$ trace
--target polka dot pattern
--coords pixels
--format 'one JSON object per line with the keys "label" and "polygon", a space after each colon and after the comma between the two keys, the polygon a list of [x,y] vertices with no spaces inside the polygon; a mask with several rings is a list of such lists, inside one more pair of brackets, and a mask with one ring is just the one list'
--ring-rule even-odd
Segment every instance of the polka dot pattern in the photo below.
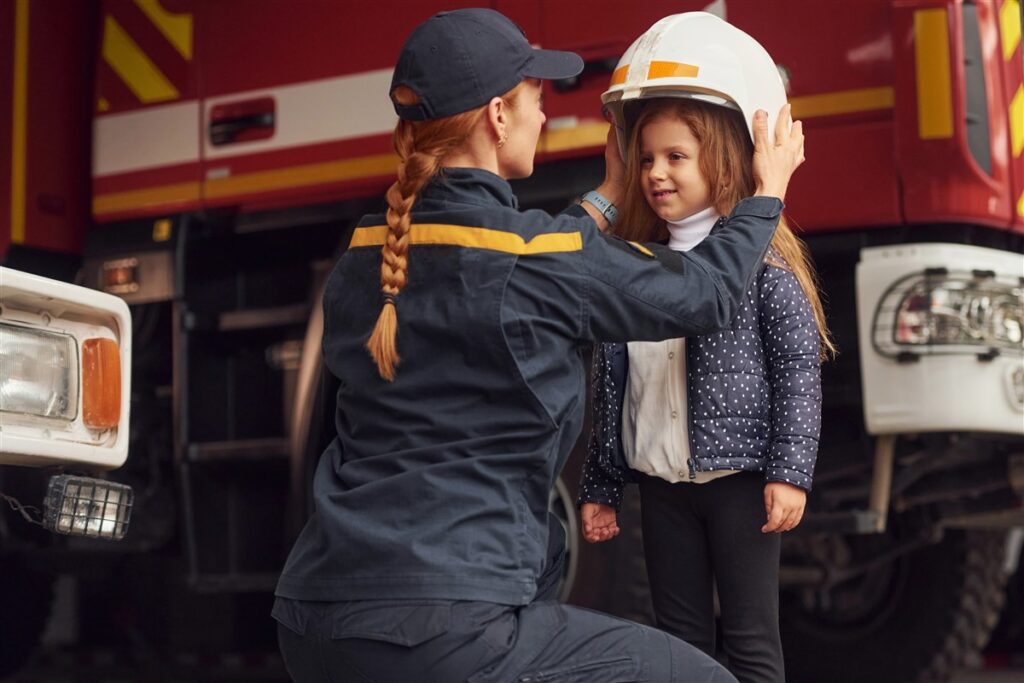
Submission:
{"label": "polka dot pattern", "polygon": [[[763,471],[767,481],[783,481],[810,491],[817,452],[821,421],[820,340],[811,307],[792,271],[766,262],[749,291],[729,329],[689,339],[687,346],[687,385],[691,431],[691,450],[697,471],[734,470]],[[619,508],[624,484],[636,477],[625,464],[620,437],[626,361],[624,344],[603,344],[594,350],[593,381],[594,421],[580,487],[580,502],[601,502]]]}

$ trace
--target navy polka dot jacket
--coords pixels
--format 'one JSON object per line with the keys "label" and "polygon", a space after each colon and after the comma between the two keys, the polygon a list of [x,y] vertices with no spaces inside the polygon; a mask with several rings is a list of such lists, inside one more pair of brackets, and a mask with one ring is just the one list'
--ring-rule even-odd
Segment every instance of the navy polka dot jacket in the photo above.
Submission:
{"label": "navy polka dot jacket", "polygon": [[[728,329],[687,339],[687,380],[691,465],[693,471],[733,470],[764,471],[766,481],[783,481],[810,491],[817,452],[821,421],[820,338],[811,307],[793,272],[766,262],[754,280],[740,309]],[[606,343],[595,348],[593,370],[593,424],[578,502],[605,503],[619,509],[624,484],[642,476],[629,469],[622,450],[621,435],[623,400],[628,369],[626,345]]]}

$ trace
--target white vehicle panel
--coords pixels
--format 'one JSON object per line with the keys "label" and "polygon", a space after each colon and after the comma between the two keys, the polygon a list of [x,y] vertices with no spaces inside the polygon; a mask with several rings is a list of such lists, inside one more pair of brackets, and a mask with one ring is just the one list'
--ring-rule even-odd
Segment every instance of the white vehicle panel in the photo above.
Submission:
{"label": "white vehicle panel", "polygon": [[[857,269],[857,299],[859,340],[865,420],[868,434],[952,431],[980,431],[1024,436],[1024,406],[1015,392],[1024,380],[1024,347],[1001,349],[999,355],[989,360],[978,358],[989,346],[943,348],[939,354],[922,349],[915,361],[903,361],[881,354],[873,342],[876,309],[892,285],[901,279],[926,269],[945,268],[951,271],[993,271],[1002,282],[1024,282],[1024,256],[983,247],[938,243],[934,244],[914,244],[863,249]],[[912,354],[917,350],[906,344],[905,349]]]}

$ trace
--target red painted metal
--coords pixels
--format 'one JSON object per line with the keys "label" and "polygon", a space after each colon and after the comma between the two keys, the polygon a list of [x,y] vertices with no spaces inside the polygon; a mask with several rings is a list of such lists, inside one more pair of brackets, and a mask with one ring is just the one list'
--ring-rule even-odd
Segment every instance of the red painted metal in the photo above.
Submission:
{"label": "red painted metal", "polygon": [[[897,168],[903,184],[903,209],[906,223],[925,224],[952,222],[973,223],[1006,228],[1012,223],[1014,207],[1010,197],[1007,144],[994,145],[991,176],[979,167],[967,147],[965,115],[961,2],[946,2],[934,0],[904,0],[895,6],[893,20],[894,45],[898,45],[894,61],[896,76]],[[913,36],[915,12],[930,8],[946,9],[950,39],[950,71],[952,79],[954,132],[951,138],[922,140],[918,130],[918,103]],[[998,95],[1001,84],[988,81],[990,126],[993,133],[1007,135],[1009,130],[1006,105]],[[986,64],[988,74],[999,75],[998,66],[992,62],[994,58],[1002,59],[996,52],[991,30],[982,34],[987,40],[982,52],[990,54]],[[992,17],[979,12],[979,19]],[[978,3],[979,9],[990,3]]]}
{"label": "red painted metal", "polygon": [[[805,116],[808,164],[794,179],[787,202],[792,216],[809,232],[916,223],[969,222],[1024,231],[1014,207],[1024,188],[1024,161],[1011,155],[1008,140],[994,138],[992,174],[977,169],[964,142],[960,0],[860,0],[838,12],[836,4],[814,0],[787,0],[784,7],[755,0],[731,0],[725,4],[728,20],[756,36],[789,74],[792,99],[890,88],[894,105],[847,113]],[[182,98],[257,97],[266,90],[388,68],[410,28],[441,8],[481,4],[391,0],[356,6],[320,0],[304,1],[301,11],[283,11],[279,3],[254,0],[221,0],[213,4],[188,0],[164,0],[166,9],[193,15],[195,55],[182,77],[162,37],[138,26],[139,11],[130,0],[104,0],[103,8],[120,18],[149,54],[149,42],[164,45],[152,55],[183,83]],[[490,4],[516,20],[532,39],[546,47],[579,51],[590,66],[576,89],[561,94],[548,84],[545,105],[549,120],[567,126],[600,122],[599,94],[607,87],[610,66],[638,34],[667,13],[705,8],[705,0],[651,0],[631,3],[582,1],[496,0]],[[224,193],[223,178],[258,177],[326,163],[357,160],[390,153],[390,137],[382,131],[368,136],[258,151],[255,147],[196,161],[194,178],[201,186],[201,199],[123,208],[96,216],[100,220],[233,205],[244,211],[268,205],[287,206],[362,196],[386,186],[386,176],[317,182],[291,187],[236,183],[237,193]],[[947,7],[950,19],[955,135],[949,140],[920,140],[918,134],[912,12],[923,7]],[[1007,106],[1020,81],[1020,59],[1003,62],[998,45],[998,0],[977,0],[989,85],[991,129],[1008,131]],[[177,165],[164,176],[158,168],[95,180],[96,194],[152,189],[181,182],[186,165]],[[600,147],[592,145],[539,155],[538,164],[567,157],[591,157],[600,164]],[[122,99],[111,103],[110,113],[146,109]],[[99,67],[99,89],[109,86],[109,67]],[[366,92],[365,98],[384,98],[384,92]]]}
{"label": "red painted metal", "polygon": [[[89,105],[92,89],[90,60],[82,58],[94,50],[92,27],[96,8],[90,3],[29,2],[27,82],[25,152],[24,164],[20,171],[24,178],[24,235],[20,243],[26,247],[63,252],[80,251],[88,215],[89,137]],[[13,149],[14,71],[15,2],[4,2],[0,8],[0,167],[0,258],[6,253],[12,241],[12,203]]]}

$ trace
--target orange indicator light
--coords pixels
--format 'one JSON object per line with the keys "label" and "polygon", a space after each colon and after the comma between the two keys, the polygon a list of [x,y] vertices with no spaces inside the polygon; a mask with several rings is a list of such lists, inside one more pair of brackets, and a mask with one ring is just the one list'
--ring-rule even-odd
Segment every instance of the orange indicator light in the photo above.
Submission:
{"label": "orange indicator light", "polygon": [[82,348],[82,378],[83,418],[87,427],[95,429],[107,429],[116,427],[119,423],[121,408],[121,373],[118,343],[110,339],[102,338],[91,338],[84,341]]}

